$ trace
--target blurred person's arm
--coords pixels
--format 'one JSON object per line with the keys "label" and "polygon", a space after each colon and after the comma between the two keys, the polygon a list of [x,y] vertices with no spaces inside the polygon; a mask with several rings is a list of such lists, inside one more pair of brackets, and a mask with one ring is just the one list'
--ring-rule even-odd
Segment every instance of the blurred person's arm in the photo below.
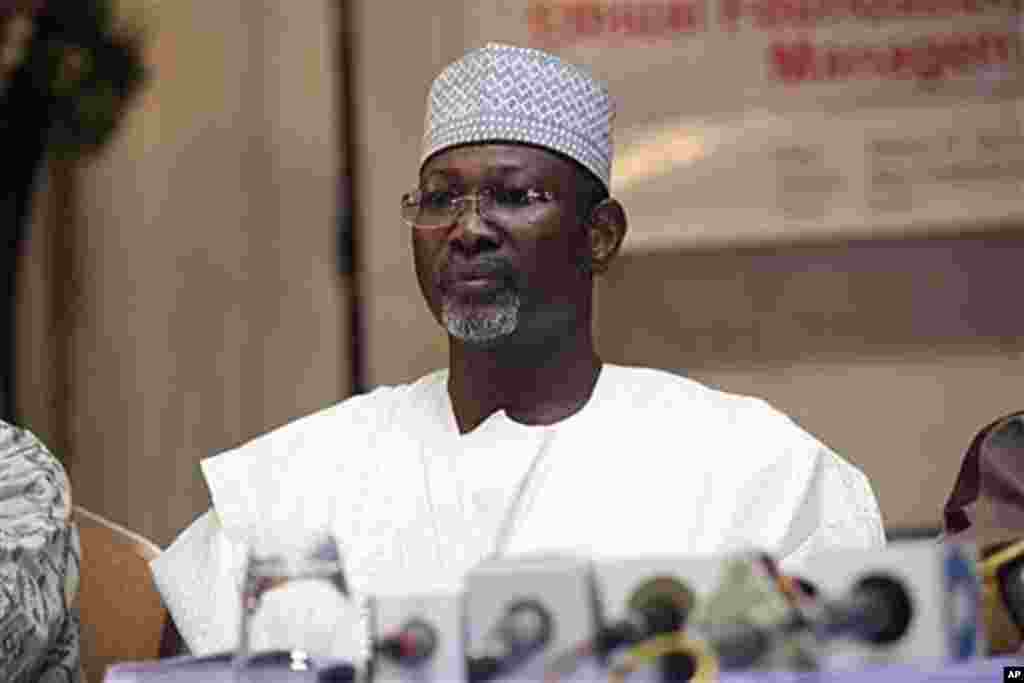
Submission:
{"label": "blurred person's arm", "polygon": [[77,530],[71,521],[70,485],[63,467],[31,433],[0,422],[0,680],[57,683],[81,681],[79,627],[75,601],[78,592],[80,551]]}

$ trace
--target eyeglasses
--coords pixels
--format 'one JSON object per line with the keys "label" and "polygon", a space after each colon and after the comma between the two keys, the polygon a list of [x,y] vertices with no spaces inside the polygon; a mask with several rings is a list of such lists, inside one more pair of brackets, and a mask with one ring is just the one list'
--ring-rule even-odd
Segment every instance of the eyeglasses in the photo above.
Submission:
{"label": "eyeglasses", "polygon": [[448,227],[457,222],[468,201],[475,201],[479,215],[484,219],[506,224],[526,220],[554,202],[556,198],[552,192],[534,189],[485,188],[476,193],[459,195],[446,190],[436,191],[415,190],[402,196],[401,201],[402,218],[410,226],[416,228],[431,228]]}

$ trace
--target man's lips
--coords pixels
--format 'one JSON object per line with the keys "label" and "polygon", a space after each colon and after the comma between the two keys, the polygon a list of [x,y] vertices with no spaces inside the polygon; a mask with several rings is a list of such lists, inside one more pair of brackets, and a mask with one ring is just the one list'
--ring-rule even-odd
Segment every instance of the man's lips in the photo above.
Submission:
{"label": "man's lips", "polygon": [[450,280],[440,288],[445,295],[466,296],[470,297],[481,296],[491,296],[508,287],[508,281],[504,278],[494,276],[470,277]]}
{"label": "man's lips", "polygon": [[454,266],[441,270],[440,285],[442,290],[460,289],[469,290],[478,290],[494,288],[505,285],[512,280],[510,270],[506,267],[479,267]]}
{"label": "man's lips", "polygon": [[482,292],[494,290],[504,287],[505,283],[503,279],[487,277],[489,278],[475,278],[454,280],[447,288],[448,292]]}

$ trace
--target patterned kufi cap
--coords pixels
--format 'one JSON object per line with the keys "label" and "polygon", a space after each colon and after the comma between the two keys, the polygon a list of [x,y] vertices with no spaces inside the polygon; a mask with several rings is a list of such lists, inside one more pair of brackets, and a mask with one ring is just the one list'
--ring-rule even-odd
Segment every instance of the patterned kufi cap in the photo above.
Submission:
{"label": "patterned kufi cap", "polygon": [[421,164],[436,153],[450,147],[473,142],[504,141],[527,143],[556,151],[580,163],[610,188],[610,174],[613,149],[611,133],[614,108],[606,87],[585,71],[541,50],[493,43],[470,52],[443,70],[433,83],[428,96]]}

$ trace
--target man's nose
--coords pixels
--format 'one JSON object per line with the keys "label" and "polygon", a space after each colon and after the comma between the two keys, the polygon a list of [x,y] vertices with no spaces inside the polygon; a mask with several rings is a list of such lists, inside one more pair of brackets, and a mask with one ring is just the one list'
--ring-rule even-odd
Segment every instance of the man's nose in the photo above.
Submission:
{"label": "man's nose", "polygon": [[459,212],[449,238],[454,245],[468,253],[472,253],[496,247],[500,241],[500,235],[493,225],[488,222],[481,211],[479,199],[464,199],[459,208]]}

